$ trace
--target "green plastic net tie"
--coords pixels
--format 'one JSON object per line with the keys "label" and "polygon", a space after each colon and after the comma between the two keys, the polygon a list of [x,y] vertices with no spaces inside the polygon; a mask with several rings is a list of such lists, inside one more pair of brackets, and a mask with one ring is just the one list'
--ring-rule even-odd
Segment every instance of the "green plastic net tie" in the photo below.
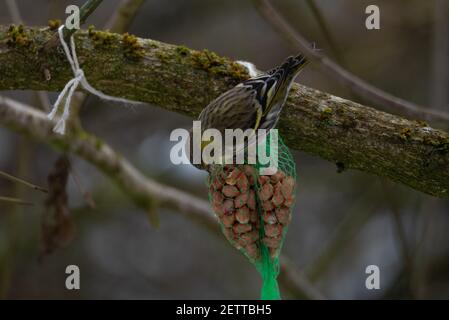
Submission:
{"label": "green plastic net tie", "polygon": [[271,259],[268,250],[266,246],[262,244],[261,247],[262,255],[261,262],[256,264],[256,268],[262,277],[261,300],[281,300],[280,292],[278,284],[277,279],[279,272],[279,259],[277,258]]}

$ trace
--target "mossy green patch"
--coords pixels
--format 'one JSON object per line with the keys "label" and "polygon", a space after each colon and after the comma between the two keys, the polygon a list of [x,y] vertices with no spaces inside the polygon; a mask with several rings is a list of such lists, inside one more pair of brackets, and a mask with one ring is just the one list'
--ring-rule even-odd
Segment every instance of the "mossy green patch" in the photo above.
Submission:
{"label": "mossy green patch", "polygon": [[54,31],[58,29],[61,25],[62,24],[61,20],[57,19],[50,19],[52,20],[48,20],[48,26],[50,30]]}
{"label": "mossy green patch", "polygon": [[406,127],[407,128],[403,128],[400,132],[400,135],[399,135],[402,140],[408,140],[411,136],[412,130],[410,128]]}
{"label": "mossy green patch", "polygon": [[435,141],[431,136],[426,136],[423,138],[423,142],[427,145],[429,145],[434,146],[436,142]]}
{"label": "mossy green patch", "polygon": [[93,40],[96,47],[102,47],[106,49],[111,47],[114,42],[114,41],[118,40],[118,36],[115,34],[108,32],[95,30],[95,26],[89,26],[88,30],[88,34],[89,38]]}
{"label": "mossy green patch", "polygon": [[104,144],[104,143],[101,139],[97,138],[95,140],[95,147],[98,152],[102,147]]}
{"label": "mossy green patch", "polygon": [[206,71],[213,74],[224,76],[229,76],[237,80],[244,80],[248,78],[248,74],[245,67],[237,63],[231,61],[225,58],[219,56],[215,53],[206,49],[202,51],[193,51],[191,54],[193,65]]}
{"label": "mossy green patch", "polygon": [[320,120],[329,120],[331,117],[333,113],[333,109],[331,107],[327,106],[320,108]]}
{"label": "mossy green patch", "polygon": [[81,128],[74,126],[71,131],[67,133],[72,138],[80,140],[88,141],[96,147],[94,148],[98,151],[103,147],[104,143],[101,139],[88,133]]}
{"label": "mossy green patch", "polygon": [[159,51],[155,52],[156,57],[162,62],[165,63],[169,63],[170,61],[170,56],[166,51],[162,50],[157,50]]}
{"label": "mossy green patch", "polygon": [[159,48],[159,46],[158,42],[157,42],[153,40],[148,40],[148,46],[151,48]]}
{"label": "mossy green patch", "polygon": [[16,25],[11,25],[8,30],[7,34],[9,38],[6,43],[10,46],[28,47],[30,45],[31,41],[27,35],[24,29],[23,25],[15,26]]}
{"label": "mossy green patch", "polygon": [[449,138],[442,138],[435,147],[437,151],[444,153],[449,152]]}
{"label": "mossy green patch", "polygon": [[448,153],[449,151],[449,137],[445,137],[426,135],[423,139],[424,144],[428,145],[433,147],[433,151],[436,151],[440,153]]}
{"label": "mossy green patch", "polygon": [[57,149],[62,151],[66,151],[70,149],[69,143],[68,142],[61,138],[52,138],[50,142],[53,147]]}
{"label": "mossy green patch", "polygon": [[192,58],[195,64],[199,67],[203,69],[208,70],[212,68],[221,66],[225,63],[224,58],[219,57],[216,53],[213,52],[206,49],[202,51],[194,51],[192,54]]}
{"label": "mossy green patch", "polygon": [[190,50],[186,47],[181,45],[181,46],[176,47],[175,51],[181,56],[185,57],[189,55],[190,54]]}
{"label": "mossy green patch", "polygon": [[130,58],[128,59],[138,60],[142,58],[144,56],[143,49],[139,42],[137,37],[126,32],[123,36],[123,43],[124,53],[125,57]]}
{"label": "mossy green patch", "polygon": [[420,120],[416,120],[416,124],[420,127],[428,127],[428,123],[426,121]]}

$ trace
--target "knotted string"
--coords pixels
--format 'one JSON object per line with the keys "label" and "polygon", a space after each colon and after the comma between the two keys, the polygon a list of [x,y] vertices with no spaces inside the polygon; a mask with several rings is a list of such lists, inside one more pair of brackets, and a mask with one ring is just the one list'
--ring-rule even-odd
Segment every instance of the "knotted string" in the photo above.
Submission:
{"label": "knotted string", "polygon": [[87,91],[92,94],[97,96],[102,99],[124,103],[139,103],[137,102],[128,100],[107,95],[91,86],[85,76],[84,71],[80,68],[76,52],[75,42],[73,36],[70,37],[70,41],[71,51],[69,48],[64,38],[63,31],[64,25],[61,25],[58,30],[59,38],[67,58],[71,66],[74,76],[74,78],[69,81],[59,95],[51,111],[47,117],[52,120],[54,119],[61,103],[65,95],[67,95],[65,102],[63,113],[54,128],[53,131],[60,134],[65,134],[66,122],[70,115],[70,107],[73,95],[78,86],[80,85]]}

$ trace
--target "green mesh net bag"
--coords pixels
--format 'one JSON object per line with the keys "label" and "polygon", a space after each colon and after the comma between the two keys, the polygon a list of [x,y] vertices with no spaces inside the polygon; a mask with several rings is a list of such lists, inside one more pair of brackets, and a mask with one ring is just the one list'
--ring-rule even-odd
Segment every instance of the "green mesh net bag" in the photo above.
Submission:
{"label": "green mesh net bag", "polygon": [[[266,154],[270,156],[277,156],[278,164],[276,173],[271,175],[263,175],[259,173],[263,167],[257,160],[255,164],[231,165],[219,166],[219,170],[213,170],[208,178],[209,198],[214,212],[219,219],[222,231],[229,242],[246,256],[259,272],[263,281],[261,292],[261,299],[280,299],[280,294],[277,282],[277,277],[279,273],[279,257],[291,218],[295,197],[296,170],[292,155],[279,136],[278,141],[278,147],[270,151],[270,143],[264,146]],[[262,150],[257,146],[257,159]]]}

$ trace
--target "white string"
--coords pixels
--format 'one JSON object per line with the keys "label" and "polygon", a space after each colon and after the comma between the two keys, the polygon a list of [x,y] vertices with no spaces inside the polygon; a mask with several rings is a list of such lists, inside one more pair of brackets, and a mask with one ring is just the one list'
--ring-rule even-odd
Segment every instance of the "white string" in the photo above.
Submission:
{"label": "white string", "polygon": [[52,121],[55,117],[63,98],[67,95],[65,102],[63,113],[53,130],[55,132],[61,134],[65,133],[66,122],[70,115],[70,108],[73,95],[78,86],[80,85],[88,92],[101,98],[101,99],[125,103],[139,103],[125,99],[107,95],[91,86],[85,76],[84,71],[80,68],[76,52],[75,42],[73,36],[70,37],[71,52],[64,38],[63,33],[64,24],[58,30],[59,38],[74,75],[74,78],[69,81],[59,95],[51,111],[47,116]]}
{"label": "white string", "polygon": [[263,74],[263,72],[259,71],[253,63],[245,61],[240,60],[235,62],[245,67],[247,70],[250,77],[256,77]]}

